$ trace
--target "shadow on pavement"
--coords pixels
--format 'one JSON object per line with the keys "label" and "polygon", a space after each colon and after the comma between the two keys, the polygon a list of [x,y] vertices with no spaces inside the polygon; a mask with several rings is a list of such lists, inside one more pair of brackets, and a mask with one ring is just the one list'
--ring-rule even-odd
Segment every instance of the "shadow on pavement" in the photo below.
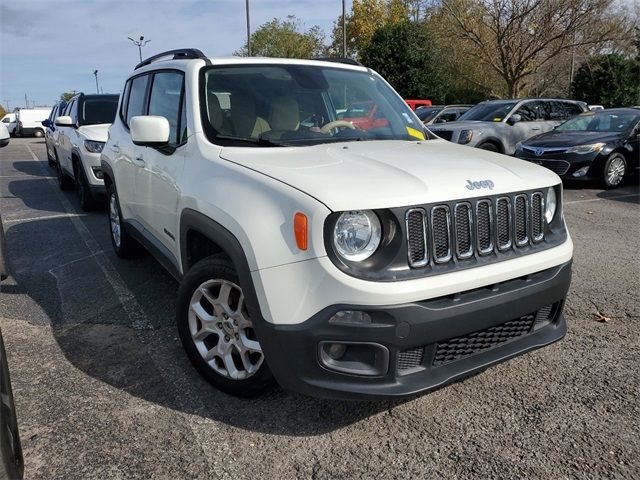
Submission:
{"label": "shadow on pavement", "polygon": [[31,179],[27,179],[13,180],[8,183],[8,191],[15,197],[21,199],[25,206],[31,209],[49,212],[66,213],[58,200],[54,197],[42,195],[42,191],[50,188],[48,185],[49,180],[43,177]]}
{"label": "shadow on pavement", "polygon": [[[120,260],[108,249],[108,229],[92,232],[104,250],[100,255],[91,256],[68,218],[26,222],[10,226],[6,232],[9,266],[15,285],[2,290],[4,295],[27,294],[42,308],[52,327],[52,332],[66,359],[87,375],[144,400],[170,409],[209,418],[238,428],[280,435],[306,436],[324,434],[386,410],[403,402],[354,402],[321,400],[290,393],[278,388],[258,399],[239,399],[220,392],[203,380],[191,365],[179,342],[174,320],[176,283],[151,256],[129,261]],[[112,263],[151,326],[147,329],[134,329],[130,318],[131,298],[122,305],[99,264],[108,261]],[[70,403],[74,386],[66,387],[62,378],[60,388],[69,388]]]}
{"label": "shadow on pavement", "polygon": [[11,164],[16,170],[31,176],[48,177],[55,176],[55,170],[51,169],[48,167],[43,168],[42,163],[38,161],[15,161]]}

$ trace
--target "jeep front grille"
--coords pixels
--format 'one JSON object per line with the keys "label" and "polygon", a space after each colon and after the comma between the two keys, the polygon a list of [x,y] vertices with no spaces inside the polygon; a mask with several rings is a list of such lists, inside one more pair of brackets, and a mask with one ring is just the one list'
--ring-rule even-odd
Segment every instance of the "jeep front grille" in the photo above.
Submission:
{"label": "jeep front grille", "polygon": [[544,201],[542,192],[522,193],[490,199],[486,198],[447,205],[436,205],[430,208],[411,208],[405,212],[409,265],[413,268],[424,267],[430,264],[440,264],[471,259],[476,256],[499,255],[511,250],[523,249],[544,239]]}

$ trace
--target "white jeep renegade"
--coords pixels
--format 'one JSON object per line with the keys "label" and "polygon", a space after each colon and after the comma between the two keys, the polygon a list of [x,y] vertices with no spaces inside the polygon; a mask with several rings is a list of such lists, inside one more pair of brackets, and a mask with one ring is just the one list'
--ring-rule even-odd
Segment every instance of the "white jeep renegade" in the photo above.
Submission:
{"label": "white jeep renegade", "polygon": [[[177,306],[177,325],[186,352],[200,373],[220,389],[238,395],[256,395],[277,381],[281,386],[311,395],[346,398],[397,397],[431,389],[562,338],[567,330],[562,310],[570,283],[573,246],[562,215],[560,179],[548,169],[502,155],[458,146],[432,136],[394,90],[378,74],[352,61],[335,62],[255,58],[209,59],[196,49],[169,51],[140,63],[127,81],[101,159],[109,200],[109,219],[113,246],[119,256],[133,255],[142,243],[180,282]],[[368,129],[340,119],[340,114],[364,102],[377,106],[377,118]]]}

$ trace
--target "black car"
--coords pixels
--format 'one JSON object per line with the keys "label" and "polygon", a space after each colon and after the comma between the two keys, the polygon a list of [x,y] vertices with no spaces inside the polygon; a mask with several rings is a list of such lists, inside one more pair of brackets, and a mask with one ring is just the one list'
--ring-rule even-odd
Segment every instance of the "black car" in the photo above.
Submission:
{"label": "black car", "polygon": [[537,163],[550,169],[562,177],[568,179],[595,179],[601,181],[606,188],[615,188],[621,184],[625,176],[630,174],[640,167],[640,109],[632,108],[618,108],[586,112],[571,119],[558,126],[552,131],[530,138],[516,146],[515,156],[519,158]]}

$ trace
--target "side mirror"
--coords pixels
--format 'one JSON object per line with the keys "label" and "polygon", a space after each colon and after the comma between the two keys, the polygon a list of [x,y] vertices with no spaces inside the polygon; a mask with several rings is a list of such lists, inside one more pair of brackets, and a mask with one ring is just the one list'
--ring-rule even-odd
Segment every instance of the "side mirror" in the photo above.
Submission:
{"label": "side mirror", "polygon": [[55,125],[61,127],[70,126],[74,126],[73,119],[69,116],[58,116],[55,121]]}
{"label": "side mirror", "polygon": [[131,119],[130,126],[131,136],[133,143],[140,146],[160,147],[168,144],[170,132],[170,126],[168,121],[165,117],[159,116],[135,116]]}
{"label": "side mirror", "polygon": [[52,124],[50,120],[48,119],[46,119],[41,122],[41,123],[44,127],[51,128],[52,126]]}
{"label": "side mirror", "polygon": [[8,145],[10,140],[10,135],[8,129],[4,124],[0,123],[0,148]]}
{"label": "side mirror", "polygon": [[507,123],[512,126],[517,123],[521,121],[522,121],[522,119],[521,115],[517,114],[513,114],[507,119]]}

